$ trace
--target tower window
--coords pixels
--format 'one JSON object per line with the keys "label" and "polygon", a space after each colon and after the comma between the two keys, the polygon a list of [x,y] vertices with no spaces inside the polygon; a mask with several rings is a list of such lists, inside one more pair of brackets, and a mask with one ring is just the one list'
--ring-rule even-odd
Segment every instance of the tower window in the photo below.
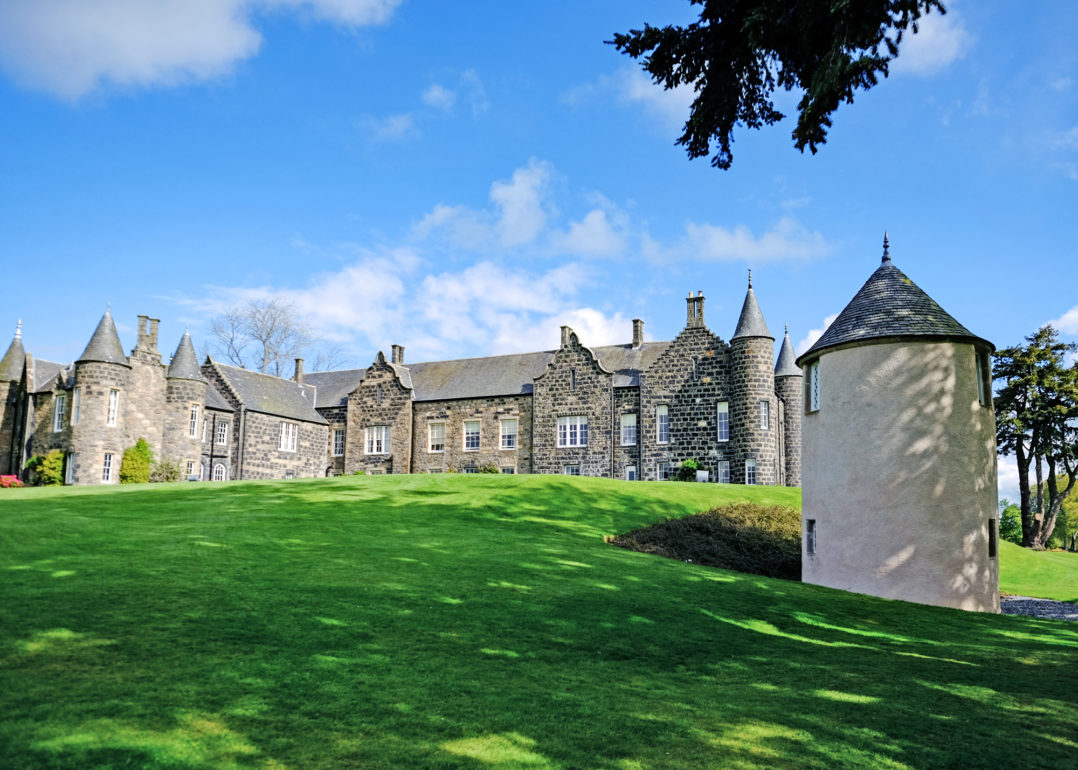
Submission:
{"label": "tower window", "polygon": [[66,396],[62,394],[56,396],[54,408],[53,432],[60,432],[63,428],[63,419],[66,406]]}
{"label": "tower window", "polygon": [[770,403],[766,400],[761,400],[759,403],[759,412],[760,428],[764,430],[770,430],[770,409],[769,411]]}
{"label": "tower window", "polygon": [[109,398],[106,425],[113,426],[117,425],[119,401],[120,392],[116,389],[109,390]]}
{"label": "tower window", "polygon": [[820,388],[819,361],[817,360],[811,363],[808,368],[808,375],[805,380],[805,386],[808,391],[806,401],[808,413],[820,411]]}
{"label": "tower window", "polygon": [[197,436],[199,412],[199,404],[192,404],[190,409],[189,426],[189,436],[193,438]]}
{"label": "tower window", "polygon": [[993,559],[998,557],[998,520],[994,517],[989,519],[988,557]]}
{"label": "tower window", "polygon": [[76,387],[73,392],[73,398],[71,418],[71,425],[77,425],[79,421],[81,402],[81,387]]}
{"label": "tower window", "polygon": [[754,458],[747,458],[745,462],[745,485],[753,485],[757,484],[756,461]]}
{"label": "tower window", "polygon": [[724,401],[717,404],[717,441],[729,441],[730,436],[729,427],[729,403]]}
{"label": "tower window", "polygon": [[816,551],[817,532],[815,519],[808,519],[806,522],[805,545],[806,553],[809,555],[814,555]]}

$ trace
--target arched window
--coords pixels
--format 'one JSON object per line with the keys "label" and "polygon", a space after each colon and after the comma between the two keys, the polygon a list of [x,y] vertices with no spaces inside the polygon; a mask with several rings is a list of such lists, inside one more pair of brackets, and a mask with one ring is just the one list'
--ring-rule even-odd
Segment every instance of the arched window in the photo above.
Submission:
{"label": "arched window", "polygon": [[218,463],[214,465],[213,472],[213,481],[224,481],[226,478],[226,470],[223,464]]}

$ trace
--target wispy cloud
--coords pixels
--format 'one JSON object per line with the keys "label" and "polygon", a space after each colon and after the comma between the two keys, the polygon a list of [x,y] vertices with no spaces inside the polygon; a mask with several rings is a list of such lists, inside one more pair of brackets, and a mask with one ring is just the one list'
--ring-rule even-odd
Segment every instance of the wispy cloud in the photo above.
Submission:
{"label": "wispy cloud", "polygon": [[375,141],[396,141],[416,138],[420,136],[420,132],[415,122],[414,116],[408,112],[402,114],[392,115],[381,118],[365,117],[359,120],[360,127],[369,138]]}
{"label": "wispy cloud", "polygon": [[800,340],[795,346],[795,352],[799,355],[808,350],[823,334],[827,329],[837,318],[839,314],[833,314],[824,318],[820,327],[809,330],[805,337]]}
{"label": "wispy cloud", "polygon": [[893,72],[923,76],[932,76],[964,56],[974,44],[974,36],[966,30],[960,14],[952,9],[945,15],[930,13],[920,19],[917,33],[904,36],[898,57],[891,66]]}
{"label": "wispy cloud", "polygon": [[563,103],[575,106],[595,104],[598,100],[613,101],[640,108],[657,123],[664,132],[678,131],[688,118],[690,106],[693,100],[693,91],[691,87],[679,87],[675,89],[666,89],[655,83],[637,66],[625,65],[611,74],[601,76],[595,81],[579,85],[562,94]]}
{"label": "wispy cloud", "polygon": [[1078,304],[1066,312],[1059,318],[1049,321],[1050,325],[1057,330],[1064,333],[1074,335],[1078,335]]}
{"label": "wispy cloud", "polygon": [[237,62],[256,56],[263,40],[252,19],[260,11],[285,9],[351,28],[385,22],[401,0],[157,0],[148,3],[143,0],[32,0],[33,2],[0,2],[0,67],[20,84],[75,100],[107,84],[127,88],[148,88],[216,78],[230,73]]}
{"label": "wispy cloud", "polygon": [[749,227],[741,225],[732,227],[703,223],[690,222],[686,227],[685,237],[664,252],[667,258],[690,256],[696,260],[719,261],[742,261],[753,264],[790,260],[803,260],[821,257],[831,252],[832,247],[820,232],[811,230],[792,218],[784,216],[770,229],[755,236]]}

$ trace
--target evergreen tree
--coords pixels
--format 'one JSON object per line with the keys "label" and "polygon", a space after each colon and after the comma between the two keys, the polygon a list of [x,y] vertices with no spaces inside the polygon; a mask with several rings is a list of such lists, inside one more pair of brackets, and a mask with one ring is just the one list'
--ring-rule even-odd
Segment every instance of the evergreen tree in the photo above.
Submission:
{"label": "evergreen tree", "polygon": [[143,438],[139,438],[135,445],[126,449],[123,454],[119,475],[120,484],[135,483],[149,483],[151,467],[153,460],[151,447]]}

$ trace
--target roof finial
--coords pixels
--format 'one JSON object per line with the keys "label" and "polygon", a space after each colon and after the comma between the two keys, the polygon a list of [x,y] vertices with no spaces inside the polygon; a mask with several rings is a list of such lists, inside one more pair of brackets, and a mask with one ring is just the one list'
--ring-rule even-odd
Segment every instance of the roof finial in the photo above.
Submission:
{"label": "roof finial", "polygon": [[752,272],[750,267],[748,270],[748,288],[752,290]]}
{"label": "roof finial", "polygon": [[788,322],[784,324],[785,328],[785,335],[788,336]]}
{"label": "roof finial", "polygon": [[22,323],[20,318],[17,323],[17,328],[15,334],[15,339],[17,340],[21,339],[21,331]]}
{"label": "roof finial", "polygon": [[890,262],[891,260],[889,252],[889,245],[888,234],[886,230],[885,233],[883,243],[883,255],[882,262],[885,263]]}

